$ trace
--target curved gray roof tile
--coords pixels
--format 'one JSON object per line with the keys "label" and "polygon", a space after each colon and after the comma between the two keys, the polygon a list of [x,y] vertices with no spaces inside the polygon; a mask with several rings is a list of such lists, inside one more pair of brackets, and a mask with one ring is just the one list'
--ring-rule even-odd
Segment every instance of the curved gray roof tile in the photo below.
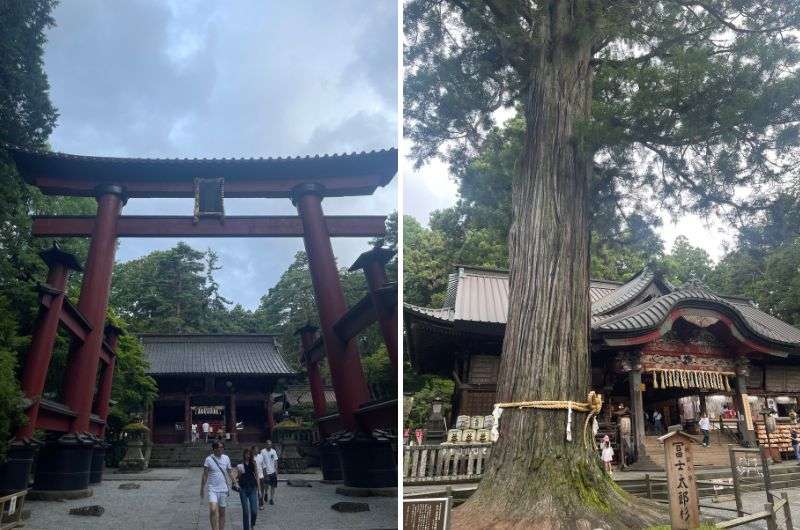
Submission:
{"label": "curved gray roof tile", "polygon": [[608,314],[623,306],[628,303],[645,290],[655,277],[654,272],[648,268],[644,268],[641,272],[630,281],[623,285],[606,296],[592,303],[592,315],[599,315]]}
{"label": "curved gray roof tile", "polygon": [[145,356],[149,362],[147,373],[154,375],[207,374],[287,375],[296,373],[288,365],[279,351],[273,335],[216,335],[166,334],[164,335],[144,335],[140,337],[143,344]]}

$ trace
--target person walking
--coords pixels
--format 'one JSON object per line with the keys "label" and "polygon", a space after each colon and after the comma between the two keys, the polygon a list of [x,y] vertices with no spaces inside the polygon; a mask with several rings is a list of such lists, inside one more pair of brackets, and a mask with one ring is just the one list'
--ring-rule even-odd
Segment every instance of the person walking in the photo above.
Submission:
{"label": "person walking", "polygon": [[261,451],[264,474],[264,501],[269,503],[270,505],[274,505],[275,489],[277,486],[277,467],[278,457],[277,453],[273,447],[271,440],[267,440],[265,448]]}
{"label": "person walking", "polygon": [[611,445],[609,435],[605,435],[602,440],[601,445],[601,459],[603,463],[605,471],[610,475],[612,474],[612,463],[614,455],[613,447],[612,449]]}
{"label": "person walking", "polygon": [[224,445],[215,441],[212,445],[212,454],[207,456],[205,460],[200,492],[201,498],[207,495],[209,506],[209,517],[212,530],[224,530],[225,524],[225,512],[232,482],[235,480],[232,473],[231,463],[229,457],[223,453]]}
{"label": "person walking", "polygon": [[704,447],[709,447],[709,442],[710,420],[708,417],[707,413],[703,413],[699,421],[699,427],[703,435],[703,443],[702,441]]}
{"label": "person walking", "polygon": [[656,409],[653,413],[653,422],[656,436],[662,434],[662,422],[661,424],[662,417],[661,413]]}
{"label": "person walking", "polygon": [[197,424],[192,422],[191,427],[191,441],[193,444],[196,443],[198,436],[197,428]]}
{"label": "person walking", "polygon": [[[265,490],[264,477],[264,471],[263,456],[261,452],[257,450],[256,446],[254,445],[250,448],[254,456],[258,472],[258,476],[257,477],[259,482],[260,490],[261,491]],[[259,502],[259,510],[264,510],[264,499],[262,494],[259,494],[258,500]]]}
{"label": "person walking", "polygon": [[798,465],[800,465],[800,440],[798,437],[798,431],[795,429],[791,429],[790,433],[791,435],[791,444],[796,456],[796,460],[798,461]]}
{"label": "person walking", "polygon": [[204,443],[208,443],[208,438],[210,426],[208,422],[206,421],[202,424],[202,428],[204,435]]}
{"label": "person walking", "polygon": [[253,449],[245,449],[243,452],[243,462],[237,466],[237,483],[242,509],[243,530],[251,530],[255,525],[257,520],[260,492],[260,488],[258,476],[259,472],[255,458]]}

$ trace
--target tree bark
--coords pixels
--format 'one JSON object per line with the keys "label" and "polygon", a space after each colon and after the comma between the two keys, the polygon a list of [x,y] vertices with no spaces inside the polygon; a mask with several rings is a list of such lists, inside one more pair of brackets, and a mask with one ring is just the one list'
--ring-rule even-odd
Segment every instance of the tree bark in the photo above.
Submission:
{"label": "tree bark", "polygon": [[[513,184],[513,212],[509,238],[510,274],[509,309],[498,383],[497,401],[562,400],[585,401],[589,388],[590,359],[589,344],[589,193],[592,153],[582,145],[580,127],[590,119],[592,98],[591,39],[594,1],[552,1],[539,30],[538,62],[530,75],[529,89],[525,99],[526,137],[520,172]],[[476,492],[454,515],[454,528],[536,528],[549,529],[642,528],[665,520],[666,513],[658,510],[653,503],[632,498],[617,487],[601,468],[595,447],[587,448],[583,440],[584,413],[573,413],[571,442],[566,441],[566,410],[505,409],[500,424],[500,438],[493,449],[491,463]]]}

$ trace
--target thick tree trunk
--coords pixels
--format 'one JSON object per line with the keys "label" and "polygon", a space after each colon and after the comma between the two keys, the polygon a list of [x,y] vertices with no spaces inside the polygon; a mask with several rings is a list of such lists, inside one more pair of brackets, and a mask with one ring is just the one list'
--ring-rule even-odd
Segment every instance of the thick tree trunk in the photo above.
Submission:
{"label": "thick tree trunk", "polygon": [[[527,128],[521,171],[513,185],[513,215],[509,241],[510,263],[510,301],[498,385],[497,401],[562,400],[585,401],[589,390],[589,208],[588,199],[592,155],[582,146],[580,128],[590,117],[592,92],[591,41],[585,34],[591,30],[590,2],[551,1],[551,16],[541,26],[541,49],[524,106]],[[531,409],[505,409],[501,418],[500,438],[493,450],[491,464],[473,497],[455,512],[454,528],[545,528],[549,529],[642,528],[663,520],[666,515],[647,502],[633,499],[614,485],[601,468],[595,448],[587,449],[583,441],[584,414],[573,414],[571,443],[565,440],[567,411]]]}

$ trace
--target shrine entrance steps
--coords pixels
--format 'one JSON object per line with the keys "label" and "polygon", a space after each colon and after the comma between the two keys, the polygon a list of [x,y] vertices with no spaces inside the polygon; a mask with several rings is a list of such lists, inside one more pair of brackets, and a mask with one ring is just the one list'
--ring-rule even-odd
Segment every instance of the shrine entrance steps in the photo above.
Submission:
{"label": "shrine entrance steps", "polygon": [[[211,454],[211,443],[198,443],[196,444],[154,444],[151,451],[149,468],[176,468],[201,467],[206,457]],[[234,443],[226,440],[224,452],[234,463],[240,462],[243,450],[254,444],[248,443]],[[260,449],[264,444],[255,444]]]}
{"label": "shrine entrance steps", "polygon": [[[729,444],[734,443],[729,436],[713,430],[710,434],[710,442],[708,447],[703,447],[700,443],[694,448],[694,466],[702,469],[730,467]],[[657,436],[645,436],[646,457],[632,465],[629,469],[637,471],[664,471],[664,448]],[[697,441],[703,440],[700,436]]]}

